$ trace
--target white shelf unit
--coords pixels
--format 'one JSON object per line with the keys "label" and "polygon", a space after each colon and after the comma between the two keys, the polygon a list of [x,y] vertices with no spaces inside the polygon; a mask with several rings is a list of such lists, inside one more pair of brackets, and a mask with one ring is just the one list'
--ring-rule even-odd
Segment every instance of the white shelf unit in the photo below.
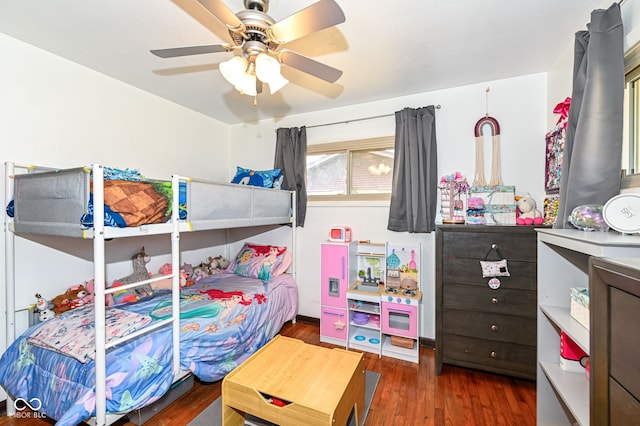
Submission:
{"label": "white shelf unit", "polygon": [[588,263],[590,257],[640,257],[640,237],[611,232],[587,232],[570,229],[538,229],[538,295],[537,356],[538,360],[537,383],[537,425],[589,425],[589,383],[585,374],[568,372],[560,368],[560,331],[563,331],[584,350],[589,353],[590,344],[589,331],[570,316],[570,287],[589,287]]}
{"label": "white shelf unit", "polygon": [[[371,317],[376,316],[380,319],[380,297],[379,293],[368,294],[364,292],[357,291],[352,288],[347,292],[349,317],[349,329],[347,345],[347,349],[356,349],[381,355],[381,334],[380,321],[374,322]],[[353,319],[354,314],[363,314],[370,318],[366,324],[356,324]]]}

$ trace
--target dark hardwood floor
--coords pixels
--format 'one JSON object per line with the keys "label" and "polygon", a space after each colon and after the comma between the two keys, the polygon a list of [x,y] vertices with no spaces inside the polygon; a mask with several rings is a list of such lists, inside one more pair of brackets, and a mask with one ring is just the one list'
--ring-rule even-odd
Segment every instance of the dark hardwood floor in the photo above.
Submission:
{"label": "dark hardwood floor", "polygon": [[[366,353],[366,369],[382,373],[366,422],[366,426],[400,425],[407,426],[438,425],[523,426],[536,424],[536,397],[535,382],[528,381],[445,365],[440,376],[436,376],[434,370],[434,353],[432,349],[421,347],[419,364]],[[144,426],[186,425],[220,395],[221,382],[205,383],[197,381],[192,389],[147,422]],[[280,333],[309,343],[329,347],[333,346],[319,342],[319,331],[318,326],[299,322],[295,324],[287,323]],[[0,420],[0,426],[41,426],[53,424],[53,421],[15,418],[4,415]],[[132,422],[120,421],[120,426],[134,426]]]}

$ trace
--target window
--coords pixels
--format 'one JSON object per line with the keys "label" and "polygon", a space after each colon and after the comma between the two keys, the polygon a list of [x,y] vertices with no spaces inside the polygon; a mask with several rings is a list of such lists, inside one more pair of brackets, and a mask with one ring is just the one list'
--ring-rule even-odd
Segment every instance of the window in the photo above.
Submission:
{"label": "window", "polygon": [[307,152],[307,193],[309,201],[328,200],[390,200],[394,161],[394,136],[388,137],[326,144],[308,145]]}
{"label": "window", "polygon": [[626,85],[625,90],[623,143],[622,164],[623,177],[622,184],[623,187],[640,187],[640,71],[640,41],[625,54],[625,77]]}

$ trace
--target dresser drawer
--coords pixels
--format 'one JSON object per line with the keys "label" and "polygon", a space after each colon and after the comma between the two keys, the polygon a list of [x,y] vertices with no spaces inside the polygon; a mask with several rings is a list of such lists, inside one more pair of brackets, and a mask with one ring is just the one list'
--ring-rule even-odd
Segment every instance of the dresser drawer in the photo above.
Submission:
{"label": "dresser drawer", "polygon": [[535,347],[455,335],[451,334],[445,334],[445,341],[443,347],[443,362],[468,367],[481,369],[498,373],[515,375],[519,377],[534,379],[536,375],[536,351]]}
{"label": "dresser drawer", "polygon": [[640,417],[640,402],[629,393],[615,379],[611,378],[609,380],[610,404],[609,409],[611,425],[626,425],[637,424],[638,420]]}
{"label": "dresser drawer", "polygon": [[[444,259],[453,256],[461,258],[483,259],[495,243],[502,256],[510,261],[525,261],[536,262],[537,258],[537,244],[536,235],[527,229],[524,234],[513,233],[465,232],[445,232],[442,236],[442,255]],[[496,252],[492,250],[489,259],[494,260],[499,260]]]}
{"label": "dresser drawer", "polygon": [[444,308],[443,326],[448,334],[453,334],[497,341],[514,343],[523,345],[536,346],[536,319],[532,318],[517,317],[509,315],[452,309]]}
{"label": "dresser drawer", "polygon": [[443,290],[443,308],[454,308],[475,311],[535,318],[537,317],[536,298],[536,292],[532,291],[507,289],[502,287],[496,290],[494,290],[485,285],[483,287],[470,285],[446,284]]}
{"label": "dresser drawer", "polygon": [[[452,283],[486,286],[490,278],[483,278],[479,259],[472,259],[452,257],[442,258],[443,276],[443,280],[446,286]],[[537,264],[533,262],[507,261],[507,267],[511,276],[505,277],[496,277],[501,281],[501,287],[536,291],[537,286]]]}

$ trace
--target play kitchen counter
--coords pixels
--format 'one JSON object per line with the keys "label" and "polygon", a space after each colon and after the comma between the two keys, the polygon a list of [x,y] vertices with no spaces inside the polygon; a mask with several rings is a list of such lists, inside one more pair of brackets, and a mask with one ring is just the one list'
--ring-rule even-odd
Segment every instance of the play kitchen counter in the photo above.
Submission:
{"label": "play kitchen counter", "polygon": [[[439,225],[436,230],[436,373],[440,374],[444,363],[529,379],[536,379],[536,301],[537,265],[536,234],[532,226],[522,226]],[[480,262],[486,259],[490,261],[506,259],[509,276],[484,277]]]}

